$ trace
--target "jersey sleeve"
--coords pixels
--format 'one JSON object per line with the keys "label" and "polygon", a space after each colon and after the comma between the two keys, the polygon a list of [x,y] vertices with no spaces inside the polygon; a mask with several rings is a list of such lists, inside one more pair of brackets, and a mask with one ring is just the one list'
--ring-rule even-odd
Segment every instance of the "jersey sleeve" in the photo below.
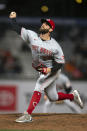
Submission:
{"label": "jersey sleeve", "polygon": [[28,33],[27,29],[26,29],[22,27],[21,32],[21,38],[26,42],[28,42]]}
{"label": "jersey sleeve", "polygon": [[37,37],[37,33],[33,32],[35,31],[24,29],[26,28],[22,28],[21,31],[21,38],[26,42],[27,42],[31,43],[34,38]]}
{"label": "jersey sleeve", "polygon": [[55,72],[60,69],[61,69],[63,65],[65,62],[64,55],[62,50],[58,43],[55,41],[53,41],[55,49],[54,47],[54,51],[53,56],[52,66],[53,66],[51,70],[51,72]]}
{"label": "jersey sleeve", "polygon": [[63,64],[64,63],[65,63],[64,55],[62,50],[60,46],[58,44],[58,46],[54,53],[54,58],[55,62]]}

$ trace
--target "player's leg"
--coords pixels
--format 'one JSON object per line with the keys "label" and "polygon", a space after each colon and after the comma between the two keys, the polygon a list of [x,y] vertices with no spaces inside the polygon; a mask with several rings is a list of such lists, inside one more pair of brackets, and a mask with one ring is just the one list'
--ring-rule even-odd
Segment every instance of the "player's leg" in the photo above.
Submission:
{"label": "player's leg", "polygon": [[27,110],[22,117],[21,117],[17,119],[16,118],[16,122],[28,122],[32,121],[31,117],[31,113],[32,113],[36,106],[39,102],[41,97],[41,94],[44,89],[45,88],[51,84],[56,78],[57,76],[57,72],[55,75],[51,76],[49,75],[51,74],[43,75],[42,73],[36,83],[35,89],[30,101],[30,103]]}
{"label": "player's leg", "polygon": [[30,101],[30,103],[28,107],[27,111],[24,112],[23,116],[18,118],[17,120],[16,118],[16,122],[31,122],[32,120],[31,114],[33,110],[34,110],[36,106],[39,102],[41,97],[41,92],[37,91],[34,91],[34,92]]}
{"label": "player's leg", "polygon": [[32,96],[29,106],[27,110],[28,114],[31,114],[39,102],[40,100],[42,91],[51,84],[54,80],[54,78],[55,80],[57,75],[55,73],[55,75],[50,77],[49,73],[48,75],[45,75],[41,74],[39,78],[36,83],[36,84],[33,95]]}
{"label": "player's leg", "polygon": [[74,100],[74,95],[72,94],[66,94],[62,92],[57,92],[56,87],[56,80],[54,80],[54,82],[50,84],[46,89],[45,87],[45,92],[48,97],[51,101],[56,101],[68,99],[70,100]]}
{"label": "player's leg", "polygon": [[31,117],[32,119],[31,114],[35,108],[38,103],[39,103],[41,96],[41,92],[42,92],[40,88],[41,85],[39,81],[41,80],[42,76],[40,76],[36,83],[36,86],[35,86],[37,90],[34,90],[34,91],[31,98],[27,111],[24,112],[23,116],[18,118],[17,120],[16,118],[16,122],[31,122],[32,121]]}
{"label": "player's leg", "polygon": [[78,104],[82,109],[83,107],[83,103],[77,90],[74,90],[73,93],[69,94],[66,94],[62,92],[57,92],[56,89],[56,81],[54,81],[50,86],[45,89],[47,95],[50,100],[53,101],[66,100],[67,99],[71,101],[73,101]]}

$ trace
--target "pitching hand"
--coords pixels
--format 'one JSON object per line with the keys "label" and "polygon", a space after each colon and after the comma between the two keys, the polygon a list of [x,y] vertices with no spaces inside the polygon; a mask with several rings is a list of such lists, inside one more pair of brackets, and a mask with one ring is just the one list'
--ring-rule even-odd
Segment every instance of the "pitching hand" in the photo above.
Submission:
{"label": "pitching hand", "polygon": [[11,12],[9,16],[9,18],[12,18],[10,19],[15,18],[16,18],[16,12]]}

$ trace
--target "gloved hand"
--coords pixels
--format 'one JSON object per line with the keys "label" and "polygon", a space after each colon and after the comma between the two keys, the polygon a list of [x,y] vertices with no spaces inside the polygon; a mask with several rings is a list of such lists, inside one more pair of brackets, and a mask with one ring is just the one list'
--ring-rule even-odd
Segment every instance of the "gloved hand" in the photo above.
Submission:
{"label": "gloved hand", "polygon": [[51,68],[44,67],[46,68],[39,68],[38,71],[41,72],[41,73],[46,75],[47,74],[50,72],[51,72]]}
{"label": "gloved hand", "polygon": [[51,68],[47,68],[44,64],[41,63],[39,64],[35,67],[33,63],[32,65],[37,71],[41,72],[41,73],[46,75],[47,73],[51,72]]}

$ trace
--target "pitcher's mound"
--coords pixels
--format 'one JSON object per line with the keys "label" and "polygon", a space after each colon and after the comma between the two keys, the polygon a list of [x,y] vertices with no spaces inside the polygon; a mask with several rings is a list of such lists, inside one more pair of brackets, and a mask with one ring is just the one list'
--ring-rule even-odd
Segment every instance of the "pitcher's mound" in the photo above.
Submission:
{"label": "pitcher's mound", "polygon": [[41,130],[62,131],[87,131],[87,114],[32,114],[33,120],[33,122],[27,123],[16,123],[14,120],[21,116],[23,114],[1,114],[0,117],[0,129],[9,129],[30,130]]}

